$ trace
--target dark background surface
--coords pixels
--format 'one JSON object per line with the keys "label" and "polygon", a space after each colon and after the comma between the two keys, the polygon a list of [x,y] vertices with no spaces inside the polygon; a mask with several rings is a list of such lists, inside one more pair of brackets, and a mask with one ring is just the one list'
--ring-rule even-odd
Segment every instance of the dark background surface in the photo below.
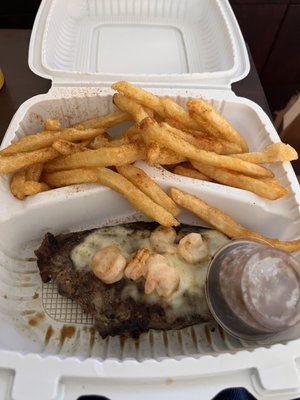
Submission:
{"label": "dark background surface", "polygon": [[[284,107],[289,99],[296,91],[300,91],[300,0],[229,0],[235,13],[245,39],[249,47],[273,115],[275,111]],[[41,0],[14,0],[1,2],[0,13],[0,28],[31,29]]]}
{"label": "dark background surface", "polygon": [[231,5],[235,13],[245,39],[249,46],[272,112],[279,110],[284,107],[290,98],[296,91],[300,91],[300,0],[230,0]]}

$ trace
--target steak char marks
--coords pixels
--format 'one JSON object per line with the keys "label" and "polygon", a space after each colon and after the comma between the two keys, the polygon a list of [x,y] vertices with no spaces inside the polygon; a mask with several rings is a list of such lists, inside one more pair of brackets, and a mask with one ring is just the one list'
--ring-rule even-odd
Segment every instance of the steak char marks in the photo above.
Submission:
{"label": "steak char marks", "polygon": [[[78,270],[70,259],[70,254],[73,248],[79,244],[90,234],[96,230],[87,230],[81,232],[65,234],[54,236],[50,233],[46,234],[40,247],[35,252],[42,281],[46,283],[52,280],[57,284],[59,293],[71,299],[80,305],[83,311],[94,317],[96,329],[102,337],[126,334],[136,337],[150,329],[163,330],[178,329],[205,321],[210,318],[208,311],[203,313],[194,312],[185,312],[180,315],[172,310],[168,302],[157,296],[157,301],[147,301],[144,292],[144,283],[143,279],[132,281],[126,278],[112,284],[106,284],[96,277],[91,269]],[[122,226],[137,230],[153,231],[158,225],[154,223],[136,222],[138,223],[122,224]],[[183,293],[186,304],[192,304],[196,301],[203,301],[203,292],[197,297],[193,296],[189,298],[187,293]],[[178,233],[204,230],[201,228],[182,225],[176,229]],[[130,234],[127,239],[130,240]]]}

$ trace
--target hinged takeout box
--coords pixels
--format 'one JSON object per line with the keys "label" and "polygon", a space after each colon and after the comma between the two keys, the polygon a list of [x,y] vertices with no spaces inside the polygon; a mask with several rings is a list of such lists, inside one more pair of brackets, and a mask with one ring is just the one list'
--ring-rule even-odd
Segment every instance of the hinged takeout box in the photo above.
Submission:
{"label": "hinged takeout box", "polygon": [[[128,202],[107,188],[91,184],[71,186],[39,194],[22,202],[14,198],[8,190],[9,177],[1,176],[0,237],[1,248],[0,259],[0,393],[6,399],[70,399],[85,393],[99,393],[113,399],[167,397],[179,398],[184,394],[191,398],[210,398],[220,390],[230,386],[245,386],[258,398],[290,398],[300,394],[300,380],[298,372],[300,341],[296,340],[271,346],[242,342],[228,336],[214,324],[203,324],[177,331],[144,333],[138,341],[116,337],[103,340],[96,335],[92,319],[84,314],[71,301],[61,297],[53,284],[42,285],[32,254],[46,231],[59,233],[138,217]],[[52,86],[48,93],[29,99],[17,110],[3,141],[3,147],[23,136],[41,130],[46,118],[58,118],[64,126],[113,111],[111,82],[126,80],[148,88],[158,95],[174,97],[182,106],[189,97],[202,97],[209,100],[247,140],[251,151],[280,140],[269,119],[259,106],[246,99],[234,96],[230,84],[241,79],[249,72],[248,55],[238,26],[227,0],[44,0],[38,12],[32,33],[29,54],[29,66],[38,75],[52,79]],[[287,240],[300,237],[300,194],[297,180],[289,162],[271,167],[282,184],[290,189],[289,195],[277,201],[265,200],[249,192],[217,184],[176,176],[160,168],[141,165],[163,187],[176,186],[196,195],[227,212],[239,222],[268,236]],[[190,214],[182,212],[181,221],[195,224],[200,223]]]}

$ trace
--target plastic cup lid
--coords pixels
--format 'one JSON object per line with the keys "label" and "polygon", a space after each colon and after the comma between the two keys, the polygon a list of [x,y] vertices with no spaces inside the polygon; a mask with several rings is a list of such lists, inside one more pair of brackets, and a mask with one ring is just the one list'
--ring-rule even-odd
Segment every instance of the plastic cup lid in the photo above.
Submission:
{"label": "plastic cup lid", "polygon": [[242,292],[245,304],[248,310],[254,319],[268,329],[281,330],[289,327],[300,321],[300,289],[299,285],[300,279],[300,263],[289,254],[277,249],[270,248],[256,253],[248,260],[243,273],[241,284]]}

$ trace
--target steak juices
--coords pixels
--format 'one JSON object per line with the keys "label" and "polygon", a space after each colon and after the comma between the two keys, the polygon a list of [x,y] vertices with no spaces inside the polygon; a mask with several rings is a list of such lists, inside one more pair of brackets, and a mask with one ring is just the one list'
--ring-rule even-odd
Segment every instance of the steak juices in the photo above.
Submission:
{"label": "steak juices", "polygon": [[232,242],[227,245],[216,254],[209,267],[206,284],[206,293],[209,307],[216,320],[226,331],[239,338],[250,340],[256,340],[268,338],[293,326],[300,321],[300,294],[299,290],[300,274],[300,266],[297,260],[289,254],[282,251],[260,243],[243,240]]}

